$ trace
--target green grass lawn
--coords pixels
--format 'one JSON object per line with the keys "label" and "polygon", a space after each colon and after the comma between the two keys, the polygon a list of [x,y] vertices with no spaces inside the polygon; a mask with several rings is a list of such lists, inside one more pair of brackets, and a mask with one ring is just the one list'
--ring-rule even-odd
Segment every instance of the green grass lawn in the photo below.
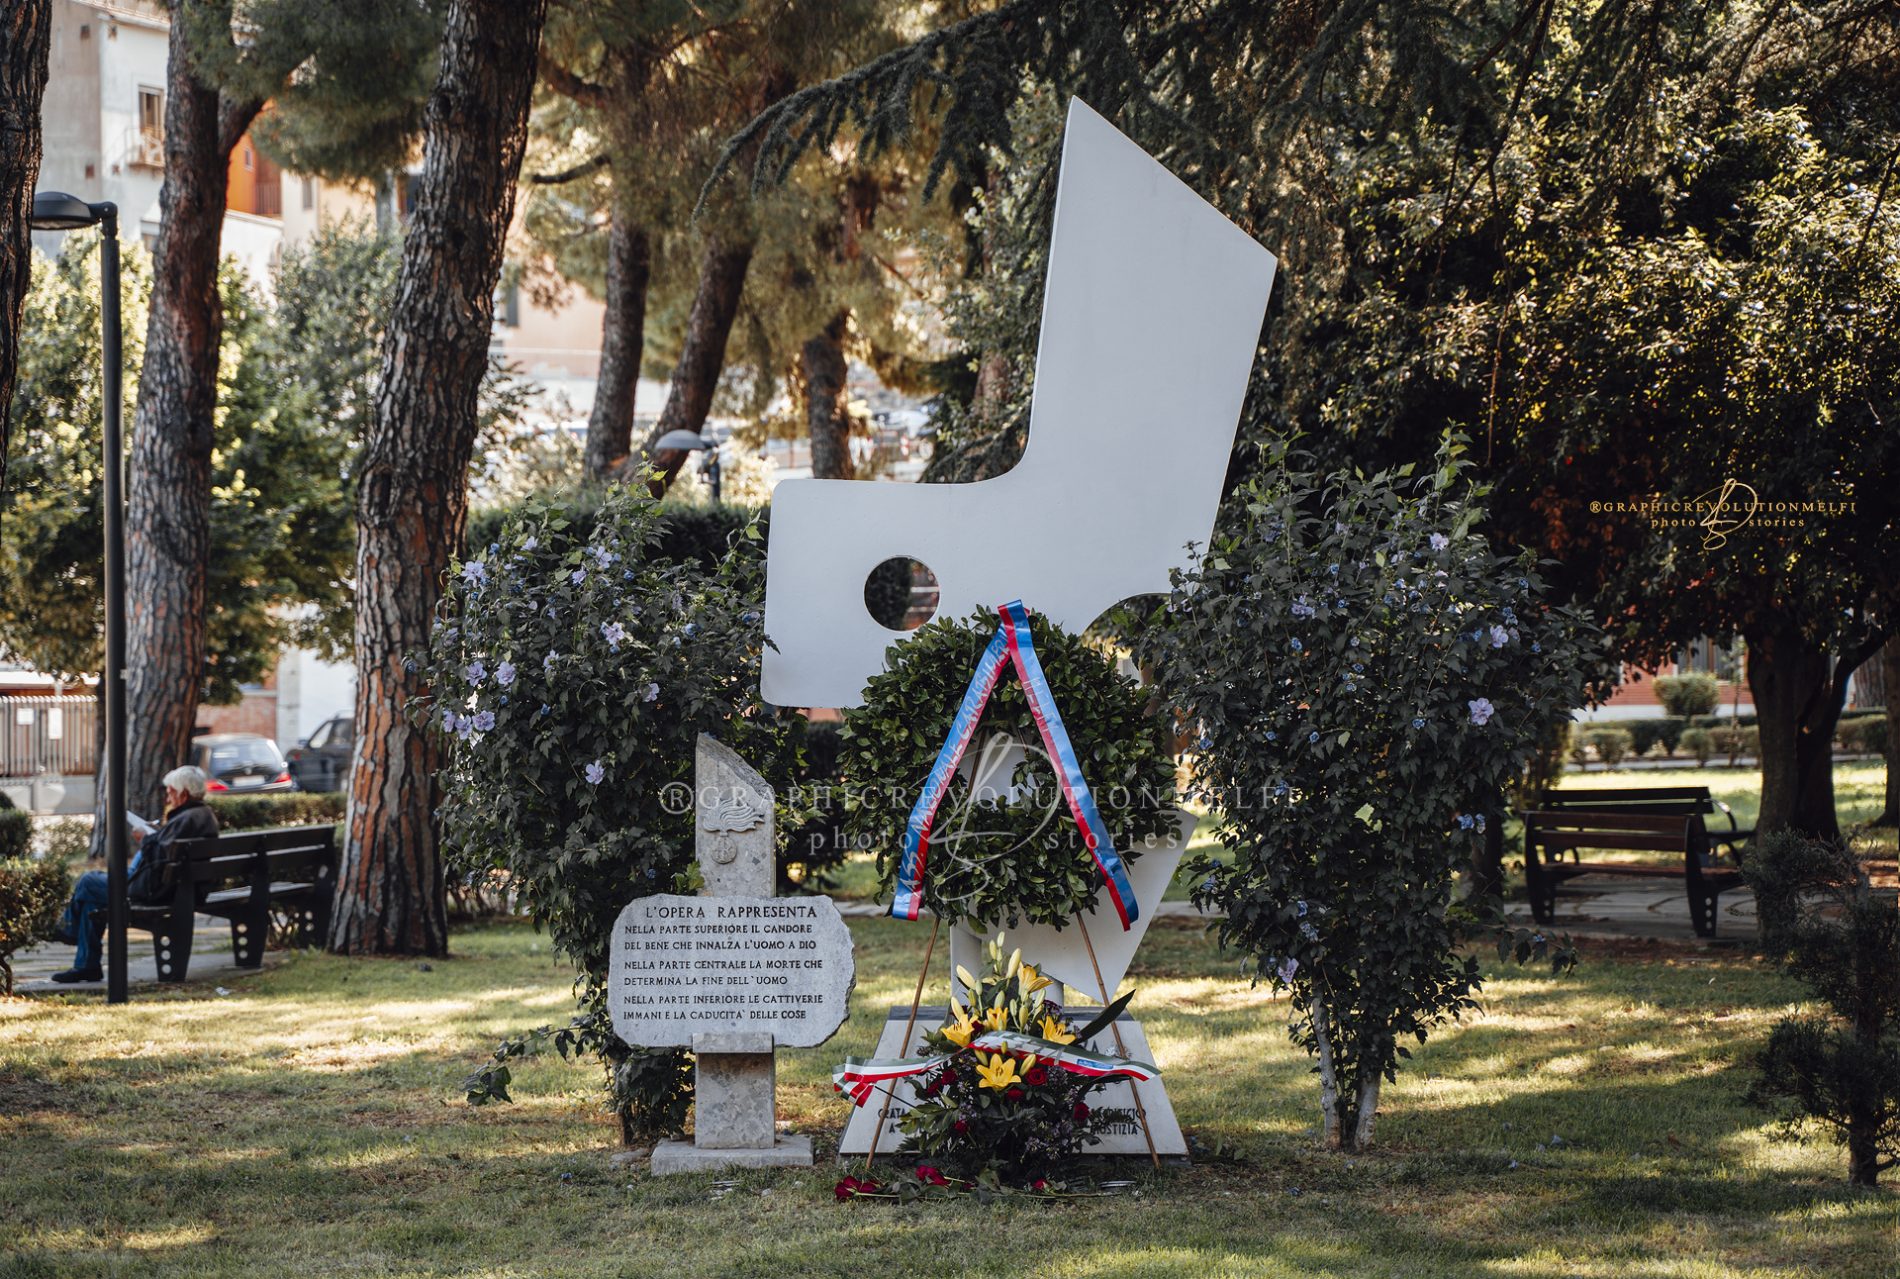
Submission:
{"label": "green grass lawn", "polygon": [[[706,1178],[655,1179],[608,1164],[616,1130],[597,1110],[598,1070],[549,1059],[517,1070],[517,1105],[470,1110],[455,1087],[501,1033],[565,1017],[570,976],[527,927],[501,925],[458,935],[455,957],[428,965],[296,954],[214,991],[197,985],[114,1008],[80,995],[0,1003],[0,1276],[529,1276],[694,1275],[1284,1276],[1716,1279],[1894,1275],[1896,1193],[1851,1191],[1835,1147],[1792,1143],[1741,1100],[1750,1073],[1742,1060],[1799,992],[1747,957],[1632,945],[1595,947],[1571,980],[1507,970],[1487,986],[1483,1010],[1424,1046],[1387,1094],[1377,1153],[1353,1159],[1321,1152],[1313,1141],[1315,1081],[1284,1035],[1285,1005],[1239,980],[1197,928],[1162,920],[1149,935],[1132,981],[1183,1125],[1211,1154],[1189,1169],[1139,1175],[1140,1196],[1053,1203],[834,1204],[835,1164],[802,1173],[747,1174],[722,1198]],[[868,1052],[881,1010],[908,999],[926,933],[913,924],[855,921],[860,968],[852,1019],[829,1046],[780,1054],[780,1113],[828,1149],[847,1112],[826,1077],[842,1054]]]}

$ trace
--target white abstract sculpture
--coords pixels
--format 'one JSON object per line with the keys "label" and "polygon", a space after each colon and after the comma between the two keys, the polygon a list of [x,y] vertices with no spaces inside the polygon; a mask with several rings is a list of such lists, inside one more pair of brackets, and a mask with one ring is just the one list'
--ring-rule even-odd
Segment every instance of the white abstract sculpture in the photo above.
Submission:
{"label": "white abstract sculpture", "polygon": [[1167,589],[1169,570],[1186,564],[1188,542],[1206,543],[1211,532],[1276,264],[1274,257],[1085,104],[1071,99],[1064,139],[1027,445],[1021,463],[1001,477],[962,485],[902,485],[820,480],[784,482],[775,489],[769,539],[764,626],[775,647],[764,653],[762,696],[778,706],[857,706],[865,680],[882,669],[889,644],[903,636],[874,621],[863,602],[865,579],[881,561],[909,557],[932,569],[940,588],[938,616],[959,617],[1018,598],[1060,625],[1077,631],[1129,596]]}

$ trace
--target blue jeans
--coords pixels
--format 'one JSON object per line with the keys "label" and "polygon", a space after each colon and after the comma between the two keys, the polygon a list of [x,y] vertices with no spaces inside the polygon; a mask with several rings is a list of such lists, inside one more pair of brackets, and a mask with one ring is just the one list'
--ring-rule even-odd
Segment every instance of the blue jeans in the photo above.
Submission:
{"label": "blue jeans", "polygon": [[77,936],[77,946],[74,967],[85,972],[98,970],[101,964],[100,941],[93,926],[93,912],[105,910],[109,899],[107,874],[102,871],[88,871],[79,878],[62,919],[62,927]]}

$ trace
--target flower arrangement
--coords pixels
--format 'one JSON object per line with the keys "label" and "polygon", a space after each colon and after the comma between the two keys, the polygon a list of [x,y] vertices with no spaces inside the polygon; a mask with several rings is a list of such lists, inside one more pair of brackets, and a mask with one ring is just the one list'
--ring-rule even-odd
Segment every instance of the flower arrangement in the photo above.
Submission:
{"label": "flower arrangement", "polygon": [[1141,1063],[1119,1063],[1104,1072],[1102,1059],[1085,1058],[1087,1040],[1127,1003],[1125,998],[1080,1031],[1048,996],[1053,981],[1022,960],[1020,948],[1005,958],[1001,939],[988,943],[986,971],[980,981],[960,966],[957,973],[972,1001],[968,1007],[952,997],[950,1019],[926,1036],[926,1045],[937,1055],[922,1072],[913,1107],[899,1122],[906,1137],[900,1153],[928,1159],[962,1178],[1025,1187],[1049,1179],[1059,1166],[1091,1144],[1109,1123],[1109,1115],[1090,1106],[1087,1098],[1117,1074],[1139,1077],[1154,1070]]}

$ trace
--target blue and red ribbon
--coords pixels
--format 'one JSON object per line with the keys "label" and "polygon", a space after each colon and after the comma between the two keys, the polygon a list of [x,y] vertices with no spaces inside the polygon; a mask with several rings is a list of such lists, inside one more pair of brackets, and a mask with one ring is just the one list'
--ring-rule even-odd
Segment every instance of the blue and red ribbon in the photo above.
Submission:
{"label": "blue and red ribbon", "polygon": [[892,908],[892,917],[916,920],[922,907],[922,884],[934,821],[957,768],[970,743],[1007,660],[1015,669],[1045,748],[1056,767],[1059,784],[1084,840],[1098,867],[1125,931],[1138,916],[1140,910],[1123,864],[1097,808],[1033,644],[1027,608],[1018,599],[1000,607],[1001,624],[983,652],[922,791],[909,815]]}

